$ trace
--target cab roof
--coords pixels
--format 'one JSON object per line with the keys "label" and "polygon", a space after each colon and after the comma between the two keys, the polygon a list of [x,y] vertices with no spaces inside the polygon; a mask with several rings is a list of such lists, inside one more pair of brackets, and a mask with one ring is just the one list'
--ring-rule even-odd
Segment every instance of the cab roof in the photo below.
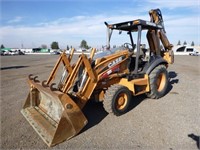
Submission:
{"label": "cab roof", "polygon": [[105,21],[105,23],[109,29],[119,30],[126,31],[136,31],[138,30],[138,26],[140,25],[142,26],[142,30],[149,29],[162,29],[164,28],[160,25],[152,22],[139,19],[136,20],[123,22],[114,24],[107,24]]}

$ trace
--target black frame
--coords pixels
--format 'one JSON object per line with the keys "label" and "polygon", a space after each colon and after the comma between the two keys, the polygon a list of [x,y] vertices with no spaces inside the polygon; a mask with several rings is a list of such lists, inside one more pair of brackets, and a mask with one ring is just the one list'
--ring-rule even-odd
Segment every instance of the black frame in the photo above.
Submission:
{"label": "black frame", "polygon": [[163,26],[152,22],[139,19],[137,20],[129,21],[120,23],[112,24],[108,24],[106,21],[105,24],[107,26],[108,32],[107,30],[108,35],[107,40],[107,47],[109,50],[110,46],[110,41],[112,33],[113,30],[126,31],[130,36],[130,38],[132,46],[134,46],[134,42],[132,36],[132,32],[138,32],[137,45],[137,49],[135,63],[135,67],[133,73],[134,74],[138,74],[138,68],[139,62],[140,50],[141,40],[142,30],[153,30],[164,29]]}

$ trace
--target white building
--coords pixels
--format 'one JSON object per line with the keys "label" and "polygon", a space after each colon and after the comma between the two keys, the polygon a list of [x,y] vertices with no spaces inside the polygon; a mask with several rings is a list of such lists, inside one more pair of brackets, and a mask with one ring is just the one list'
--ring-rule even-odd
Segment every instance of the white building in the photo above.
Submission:
{"label": "white building", "polygon": [[199,52],[198,48],[193,46],[183,45],[177,45],[179,46],[175,46],[171,49],[173,49],[175,55],[191,55],[189,54],[194,53]]}

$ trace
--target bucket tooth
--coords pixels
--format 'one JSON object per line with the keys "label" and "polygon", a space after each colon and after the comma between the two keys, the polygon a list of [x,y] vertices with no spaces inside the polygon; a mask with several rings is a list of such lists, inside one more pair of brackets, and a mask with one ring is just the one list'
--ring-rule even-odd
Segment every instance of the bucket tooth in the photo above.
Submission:
{"label": "bucket tooth", "polygon": [[33,78],[34,82],[39,82],[41,81],[37,80],[38,76],[36,76]]}
{"label": "bucket tooth", "polygon": [[48,87],[47,83],[46,85],[47,81],[45,80],[43,81],[42,82],[42,86],[44,87]]}
{"label": "bucket tooth", "polygon": [[33,76],[32,78],[33,74],[29,74],[28,78],[30,79],[28,80],[33,80]]}

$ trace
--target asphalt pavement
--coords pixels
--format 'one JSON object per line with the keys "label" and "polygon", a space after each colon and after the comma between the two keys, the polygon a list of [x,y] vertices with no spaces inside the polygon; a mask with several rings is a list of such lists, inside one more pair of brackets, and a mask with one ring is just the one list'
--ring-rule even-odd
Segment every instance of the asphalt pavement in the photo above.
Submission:
{"label": "asphalt pavement", "polygon": [[[57,55],[27,55],[23,56],[1,56],[1,102],[0,106],[1,112],[1,149],[91,149],[91,150],[98,149],[127,149],[150,150],[150,149],[157,150],[165,149],[168,150],[198,150],[200,139],[200,78],[200,57],[196,56],[176,56],[174,64],[169,66],[168,71],[169,71],[170,83],[167,95],[157,100],[149,99],[142,95],[133,98],[129,111],[125,114],[118,117],[110,115],[105,112],[101,103],[90,103],[85,107],[83,111],[89,122],[82,132],[73,138],[60,144],[50,148],[45,144],[25,119],[20,112],[27,96],[29,91],[29,87],[27,83],[27,78],[29,74],[38,75],[40,81],[47,79],[48,76],[59,56]],[[76,55],[72,62],[75,62],[78,57]]]}

